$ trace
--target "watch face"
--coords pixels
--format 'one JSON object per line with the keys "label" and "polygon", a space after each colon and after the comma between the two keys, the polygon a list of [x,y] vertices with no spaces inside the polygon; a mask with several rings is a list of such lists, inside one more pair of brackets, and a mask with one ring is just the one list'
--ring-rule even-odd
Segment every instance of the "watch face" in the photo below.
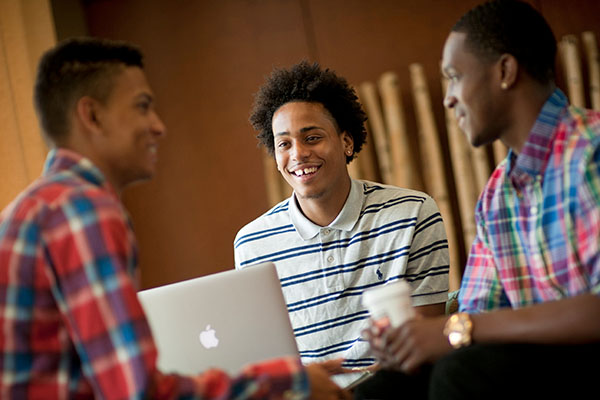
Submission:
{"label": "watch face", "polygon": [[447,322],[443,333],[447,336],[448,340],[452,347],[457,348],[470,344],[471,340],[471,335],[472,323],[468,314],[465,313],[453,314]]}
{"label": "watch face", "polygon": [[458,332],[450,332],[448,336],[448,339],[451,345],[454,346],[461,344],[463,337],[462,333]]}
{"label": "watch face", "polygon": [[452,346],[453,347],[458,347],[463,344],[464,340],[464,336],[462,332],[451,332],[448,336],[448,340]]}

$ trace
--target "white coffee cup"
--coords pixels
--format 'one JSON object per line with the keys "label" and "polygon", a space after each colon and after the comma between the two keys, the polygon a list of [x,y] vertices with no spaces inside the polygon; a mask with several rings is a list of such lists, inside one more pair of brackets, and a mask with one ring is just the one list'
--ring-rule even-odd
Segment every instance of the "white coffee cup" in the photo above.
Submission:
{"label": "white coffee cup", "polygon": [[388,317],[391,326],[396,327],[415,316],[415,312],[412,306],[410,296],[410,287],[406,281],[400,280],[366,290],[362,296],[362,302],[368,309],[371,315],[374,320],[378,320]]}

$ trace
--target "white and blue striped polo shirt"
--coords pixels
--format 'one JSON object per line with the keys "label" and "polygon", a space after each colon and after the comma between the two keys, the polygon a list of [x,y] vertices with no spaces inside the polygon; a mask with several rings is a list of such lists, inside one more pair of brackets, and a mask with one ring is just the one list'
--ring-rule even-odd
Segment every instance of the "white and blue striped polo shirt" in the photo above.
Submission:
{"label": "white and blue striped polo shirt", "polygon": [[368,312],[361,302],[361,294],[365,289],[403,278],[411,285],[413,305],[418,306],[445,302],[447,298],[449,262],[448,245],[442,219],[434,200],[422,192],[364,181],[353,180],[348,198],[339,215],[329,226],[321,227],[308,220],[300,210],[293,195],[241,229],[234,241],[236,268],[243,268],[270,260],[276,264],[303,363],[335,358],[345,358],[347,367],[369,366],[375,361],[368,353],[368,343],[360,339],[361,331],[366,327]]}

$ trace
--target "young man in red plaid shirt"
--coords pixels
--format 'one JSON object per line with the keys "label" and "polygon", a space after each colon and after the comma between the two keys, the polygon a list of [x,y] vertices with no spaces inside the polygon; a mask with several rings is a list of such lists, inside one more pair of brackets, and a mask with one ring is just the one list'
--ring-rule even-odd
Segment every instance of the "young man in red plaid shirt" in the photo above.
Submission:
{"label": "young man in red plaid shirt", "polygon": [[128,216],[120,201],[121,191],[131,183],[151,178],[155,172],[159,139],[165,136],[166,130],[154,107],[154,97],[144,74],[141,52],[129,44],[97,39],[74,39],[60,44],[46,53],[39,66],[35,89],[35,103],[44,133],[51,146],[42,177],[35,181],[0,214],[0,350],[0,398],[43,398],[47,399],[82,398],[130,399],[153,398],[342,398],[347,395],[330,381],[327,366],[319,365],[303,368],[297,358],[278,359],[247,367],[235,379],[216,369],[194,377],[165,375],[156,369],[157,352],[145,316],[137,299],[133,279],[137,263],[136,241]]}

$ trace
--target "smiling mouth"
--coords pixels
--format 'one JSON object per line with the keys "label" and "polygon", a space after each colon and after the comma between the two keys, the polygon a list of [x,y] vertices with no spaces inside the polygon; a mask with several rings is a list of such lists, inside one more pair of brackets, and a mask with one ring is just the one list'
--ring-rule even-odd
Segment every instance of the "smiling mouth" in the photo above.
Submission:
{"label": "smiling mouth", "polygon": [[292,176],[300,177],[314,174],[320,168],[316,167],[306,167],[308,168],[303,168],[295,170],[290,172]]}

